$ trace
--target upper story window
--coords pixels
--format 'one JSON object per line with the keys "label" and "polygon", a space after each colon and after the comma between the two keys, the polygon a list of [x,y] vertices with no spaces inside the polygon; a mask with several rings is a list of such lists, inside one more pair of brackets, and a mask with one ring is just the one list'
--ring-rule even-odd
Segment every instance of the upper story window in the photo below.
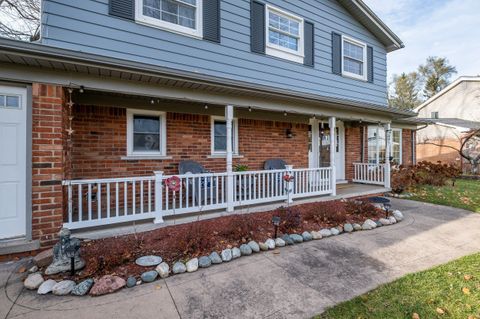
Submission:
{"label": "upper story window", "polygon": [[201,37],[202,35],[202,0],[136,0],[137,3],[136,20],[142,22],[172,31],[194,36]]}
{"label": "upper story window", "polygon": [[354,78],[363,80],[367,81],[367,64],[366,60],[367,54],[367,46],[366,44],[345,36],[342,36],[342,75]]}
{"label": "upper story window", "polygon": [[431,112],[431,118],[434,119],[439,119],[439,112]]}
{"label": "upper story window", "polygon": [[127,112],[127,156],[166,156],[166,121],[164,112],[151,111],[133,110],[129,109]]}
{"label": "upper story window", "polygon": [[267,6],[265,11],[266,13],[266,54],[294,61],[300,63],[304,63],[304,19],[268,5]]}

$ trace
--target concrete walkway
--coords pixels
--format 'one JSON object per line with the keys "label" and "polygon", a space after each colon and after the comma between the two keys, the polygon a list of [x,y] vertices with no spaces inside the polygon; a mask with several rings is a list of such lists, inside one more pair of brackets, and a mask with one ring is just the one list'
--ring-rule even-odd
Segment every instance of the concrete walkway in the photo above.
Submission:
{"label": "concrete walkway", "polygon": [[125,289],[116,294],[95,298],[39,296],[34,292],[24,290],[20,275],[15,272],[21,262],[0,264],[0,318],[33,318],[37,319],[74,318],[116,318],[308,318],[323,311],[327,307],[356,296],[408,273],[419,271],[479,251],[480,239],[477,231],[480,227],[480,215],[456,209],[409,201],[393,200],[394,207],[402,210],[406,216],[406,220],[396,225],[365,232],[360,232],[321,240],[281,249],[278,254],[270,252],[242,258],[234,262],[213,267],[190,274],[176,276],[129,290]]}

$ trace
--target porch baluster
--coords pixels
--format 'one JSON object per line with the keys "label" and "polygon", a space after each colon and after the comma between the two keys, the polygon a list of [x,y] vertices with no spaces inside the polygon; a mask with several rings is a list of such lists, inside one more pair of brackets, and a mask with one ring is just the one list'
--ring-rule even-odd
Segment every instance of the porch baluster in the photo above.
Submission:
{"label": "porch baluster", "polygon": [[163,205],[162,201],[163,191],[163,171],[156,171],[155,174],[155,217],[154,222],[155,224],[159,224],[164,222],[163,219],[162,209]]}

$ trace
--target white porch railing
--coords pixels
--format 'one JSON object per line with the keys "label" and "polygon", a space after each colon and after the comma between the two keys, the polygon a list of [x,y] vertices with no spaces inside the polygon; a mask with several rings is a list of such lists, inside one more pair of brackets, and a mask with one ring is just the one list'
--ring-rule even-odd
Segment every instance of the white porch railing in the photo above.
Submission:
{"label": "white porch railing", "polygon": [[[228,188],[227,173],[210,173],[206,174],[196,174],[176,175],[180,180],[181,184],[178,192],[173,192],[165,185],[165,180],[171,177],[159,174],[155,176],[107,179],[76,180],[64,181],[68,199],[68,212],[64,226],[71,229],[77,229],[139,220],[152,219],[162,222],[165,216],[179,215],[227,208]],[[241,206],[286,200],[290,202],[295,198],[332,194],[332,167],[324,168],[237,172],[233,173],[233,206]],[[293,180],[288,182],[283,178],[287,174],[293,176]]]}
{"label": "white porch railing", "polygon": [[[324,195],[332,193],[331,180],[331,168],[326,168],[303,169],[281,170],[234,172],[234,194],[235,206],[240,206],[270,202],[284,199],[289,200],[289,195],[291,196],[290,200],[296,198]],[[292,181],[288,182],[283,179],[286,174],[293,176]]]}
{"label": "white porch railing", "polygon": [[354,175],[353,182],[359,183],[381,185],[385,185],[385,164],[356,163],[354,163]]}
{"label": "white porch railing", "polygon": [[64,226],[71,229],[83,228],[111,224],[151,218],[155,218],[155,198],[154,194],[155,176],[139,177],[126,178],[79,180],[63,181],[67,188],[68,204],[68,218]]}

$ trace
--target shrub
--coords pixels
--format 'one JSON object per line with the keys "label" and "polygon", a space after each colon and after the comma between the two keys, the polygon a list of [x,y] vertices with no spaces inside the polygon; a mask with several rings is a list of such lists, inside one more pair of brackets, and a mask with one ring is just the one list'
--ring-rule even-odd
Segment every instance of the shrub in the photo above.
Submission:
{"label": "shrub", "polygon": [[341,223],[345,222],[346,218],[346,212],[345,204],[340,201],[329,201],[327,202],[322,202],[312,206],[309,210],[305,212],[304,217],[306,220],[310,220],[315,221],[318,223],[326,223],[330,222],[337,223]]}
{"label": "shrub", "polygon": [[292,207],[279,207],[273,214],[280,217],[281,221],[279,228],[281,232],[286,233],[293,232],[301,227],[302,222],[302,218],[300,212],[296,209]]}
{"label": "shrub", "polygon": [[371,203],[365,200],[350,200],[345,203],[346,210],[348,214],[355,215],[365,215],[370,214],[373,212],[378,211],[378,208],[376,207]]}
{"label": "shrub", "polygon": [[445,186],[449,180],[454,180],[460,176],[461,172],[459,168],[452,164],[443,164],[440,162],[434,163],[423,161],[416,165],[407,167],[406,166],[402,166],[392,171],[392,178],[391,183],[393,192],[400,193],[413,186],[420,185]]}
{"label": "shrub", "polygon": [[178,258],[185,256],[193,255],[199,251],[201,251],[213,249],[215,243],[210,240],[211,234],[211,230],[208,223],[192,222],[189,226],[187,231],[179,233],[177,236],[177,240],[174,243],[175,246],[174,251],[177,251],[179,255]]}
{"label": "shrub", "polygon": [[222,229],[220,234],[226,239],[242,241],[246,241],[251,240],[252,234],[255,226],[252,219],[248,215],[244,214],[245,215],[235,215],[231,217],[229,221],[227,226]]}
{"label": "shrub", "polygon": [[415,176],[413,167],[400,166],[392,171],[391,180],[391,184],[392,192],[399,194],[404,192],[407,189],[416,184]]}

